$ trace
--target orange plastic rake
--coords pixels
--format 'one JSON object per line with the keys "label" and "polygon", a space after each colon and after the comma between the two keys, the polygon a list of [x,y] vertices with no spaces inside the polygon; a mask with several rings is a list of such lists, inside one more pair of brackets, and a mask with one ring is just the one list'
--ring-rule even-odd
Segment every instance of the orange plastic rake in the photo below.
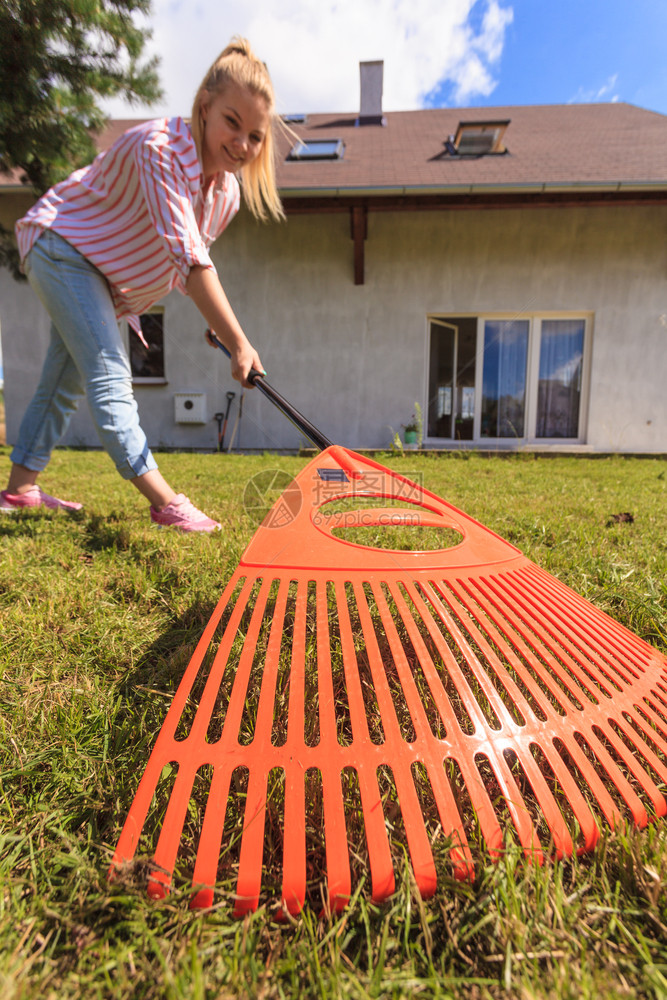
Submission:
{"label": "orange plastic rake", "polygon": [[[260,898],[269,788],[276,773],[284,776],[282,907],[295,914],[303,907],[307,888],[307,823],[319,823],[326,854],[326,889],[331,907],[342,908],[351,893],[348,775],[356,776],[374,899],[379,901],[394,892],[394,872],[380,777],[391,772],[415,879],[424,897],[434,893],[438,876],[424,813],[424,787],[441,828],[457,878],[472,874],[471,823],[496,856],[513,836],[530,858],[590,849],[597,841],[600,815],[612,826],[627,816],[640,825],[667,811],[667,658],[524,557],[518,549],[429,491],[365,457],[338,446],[329,446],[303,469],[257,530],[215,609],[175,695],[131,807],[114,856],[112,870],[135,857],[165,767],[177,771],[156,845],[148,891],[161,896],[171,882],[196,780],[210,782],[192,876],[194,906],[210,906],[229,840],[240,837],[235,912],[254,910]],[[457,533],[460,543],[435,551],[401,551],[371,548],[338,537],[344,529],[371,526],[385,531],[421,527]],[[240,768],[248,774],[242,830],[226,829]],[[315,774],[321,789],[321,810],[314,816],[308,792]],[[281,698],[288,701],[287,719],[280,717]]]}

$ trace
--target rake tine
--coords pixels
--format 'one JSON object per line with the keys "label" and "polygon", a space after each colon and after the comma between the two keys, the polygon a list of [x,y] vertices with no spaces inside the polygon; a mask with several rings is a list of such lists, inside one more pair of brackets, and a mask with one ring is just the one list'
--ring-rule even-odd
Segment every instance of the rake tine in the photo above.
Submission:
{"label": "rake tine", "polygon": [[[289,761],[286,767],[285,784],[284,843],[282,906],[292,915],[298,914],[304,906],[306,890],[305,766],[298,759]],[[307,586],[302,583],[298,587],[295,606],[289,693],[287,741],[292,745],[303,743],[305,736],[304,687],[307,605],[308,599]]]}
{"label": "rake tine", "polygon": [[253,911],[257,908],[260,896],[266,815],[268,773],[265,768],[258,766],[250,771],[245,808],[234,914],[240,916]]}
{"label": "rake tine", "polygon": [[[493,649],[481,629],[482,624],[471,601],[467,600],[465,594],[452,587],[449,594],[445,595],[444,588],[437,589],[440,600],[445,601],[465,626],[471,637],[501,679],[503,685],[524,716],[536,717],[535,711],[503,662]],[[542,712],[543,717],[547,719],[550,709],[550,704],[544,693],[524,667],[517,656],[490,621],[485,623],[488,636],[527,689],[531,698]],[[427,585],[423,587],[425,595],[433,605],[438,614],[438,601],[432,588]]]}
{"label": "rake tine", "polygon": [[[378,784],[373,765],[364,761],[356,768],[358,777],[372,880],[372,895],[374,900],[384,899],[394,891],[394,875]],[[338,620],[352,729],[352,746],[357,742],[368,745],[370,741],[366,713],[358,670],[348,606],[343,584],[337,580],[335,586]]]}
{"label": "rake tine", "polygon": [[[516,725],[504,702],[498,693],[468,641],[442,603],[434,596],[436,602],[435,607],[448,632],[471,669],[477,682],[500,722],[502,730],[515,729]],[[441,655],[449,648],[443,639],[442,633],[435,623],[424,601],[412,584],[406,584],[411,599],[419,614],[421,620],[426,626]],[[414,619],[406,605],[402,605],[405,611],[406,626],[410,620],[410,630],[415,632],[415,636],[419,634],[414,624]],[[468,684],[468,700],[473,697]]]}
{"label": "rake tine", "polygon": [[518,755],[517,759],[545,816],[553,842],[557,857],[569,856],[575,851],[571,833],[554,796],[538,765],[530,752],[525,752]]}
{"label": "rake tine", "polygon": [[[558,606],[558,594],[535,586],[532,590],[528,590],[523,580],[508,581],[510,591],[516,595],[515,600],[524,601],[527,615],[537,615],[537,621],[555,638],[582,667],[604,687],[611,684],[618,689],[618,677],[625,686],[632,682],[628,672],[637,679],[637,672],[630,670],[609,648],[605,651],[588,625],[585,615],[576,615],[571,607],[567,613],[562,613]],[[553,602],[553,609],[539,608],[533,595],[534,591]],[[611,670],[616,676],[612,676]]]}
{"label": "rake tine", "polygon": [[[647,719],[653,724],[664,739],[667,739],[667,732],[665,732],[666,720],[660,713],[656,705],[651,702],[647,697],[644,697],[641,711],[646,713]],[[651,693],[657,702],[656,692],[651,690]],[[639,706],[635,705],[635,709],[639,711]],[[651,732],[654,731],[652,727]]]}
{"label": "rake tine", "polygon": [[394,892],[395,886],[393,866],[385,822],[385,818],[375,768],[361,763],[357,770],[370,867],[372,888],[372,898],[374,902],[382,901]]}
{"label": "rake tine", "polygon": [[[573,615],[571,607],[566,615],[559,612],[555,595],[550,594],[550,606],[554,608],[550,612],[544,607],[539,605],[535,599],[536,587],[528,590],[521,580],[506,581],[508,586],[519,601],[523,601],[527,614],[535,615],[544,628],[557,636],[559,641],[576,661],[590,670],[589,660],[596,666],[601,684],[615,683],[610,674],[610,668],[614,670],[626,686],[631,680],[622,671],[623,666],[619,661],[615,664],[609,650],[601,654],[601,648],[593,632],[587,628],[585,618]],[[548,593],[542,590],[543,598]]]}
{"label": "rake tine", "polygon": [[581,774],[585,782],[597,801],[610,828],[614,829],[622,819],[622,815],[613,799],[598,776],[597,772],[575,739],[562,740],[564,747]]}
{"label": "rake tine", "polygon": [[445,838],[450,837],[452,842],[450,852],[454,875],[457,880],[471,880],[474,876],[474,864],[460,809],[445,773],[445,761],[439,766],[435,767],[426,763],[426,771],[438,812],[439,821]]}
{"label": "rake tine", "polygon": [[[194,742],[201,743],[205,742],[215,708],[216,702],[225,672],[228,667],[230,655],[244,614],[248,605],[254,585],[253,579],[248,579],[241,589],[213,660],[188,736]],[[219,622],[224,609],[219,606],[215,613]],[[176,735],[176,724],[171,727],[172,738]],[[234,588],[228,587],[230,597]]]}
{"label": "rake tine", "polygon": [[400,806],[413,870],[418,887],[423,898],[430,898],[435,892],[437,885],[436,869],[430,844],[423,818],[421,806],[415,787],[409,763],[401,763],[392,768],[398,802]]}
{"label": "rake tine", "polygon": [[[536,655],[542,653],[546,663],[547,655],[536,642],[530,646],[521,630],[521,624],[508,613],[504,618],[498,606],[490,597],[485,605],[480,604],[481,598],[473,591],[469,581],[459,581],[457,585],[450,585],[464,603],[469,607],[474,603],[480,608],[484,618],[484,627],[488,629],[490,634],[500,646],[513,664],[515,653],[522,658],[520,662],[530,664],[530,678],[534,673],[540,685],[546,687],[550,701],[558,706],[556,710],[562,717],[568,712],[564,702],[566,697],[571,698],[569,693],[572,679],[554,662],[554,670],[550,673]],[[540,706],[548,717],[551,713],[550,708],[544,701],[540,701]],[[438,593],[444,597],[444,587],[436,586]],[[539,702],[537,691],[532,688],[535,697]],[[484,598],[486,591],[479,587]],[[567,697],[563,688],[567,688],[568,693]],[[556,679],[560,680],[563,687],[558,684]],[[542,692],[541,686],[537,689]]]}
{"label": "rake tine", "polygon": [[351,896],[351,879],[349,853],[342,791],[340,766],[333,753],[339,749],[335,711],[335,698],[333,686],[327,588],[326,580],[319,579],[316,583],[316,629],[318,680],[318,699],[320,744],[330,748],[331,752],[321,759],[321,769],[325,843],[327,867],[327,882],[330,906],[335,911],[343,908]]}
{"label": "rake tine", "polygon": [[572,810],[580,831],[585,850],[591,850],[599,840],[600,831],[589,805],[579,788],[561,756],[551,742],[547,744],[545,740],[545,744],[540,747],[553,773],[555,782],[562,790]]}
{"label": "rake tine", "polygon": [[343,584],[336,580],[335,589],[338,622],[351,723],[353,743],[358,740],[366,743],[370,742],[367,717],[360,680],[347,599]]}
{"label": "rake tine", "polygon": [[378,643],[377,633],[373,624],[367,600],[362,584],[354,582],[354,595],[374,687],[386,742],[400,746],[402,742],[402,736],[394,705],[388,685],[382,657]]}
{"label": "rake tine", "polygon": [[305,789],[305,772],[300,762],[291,763],[286,769],[285,784],[285,794],[282,907],[291,915],[296,916],[302,911],[306,893],[306,840],[305,817],[306,812]]}
{"label": "rake tine", "polygon": [[[435,870],[433,859],[409,765],[398,766],[398,757],[404,743],[389,690],[365,592],[358,583],[354,587],[357,608],[364,635],[388,749],[395,747],[397,764],[393,772],[416,877],[425,897],[435,890]],[[425,713],[391,618],[382,598],[386,613],[381,616],[387,624],[386,634],[391,636],[404,683],[404,695],[417,731],[421,732],[421,740],[433,740]],[[451,817],[457,815],[455,807],[452,813],[448,809],[441,825],[447,834],[454,829]],[[446,784],[452,806],[454,805],[448,783]],[[376,593],[376,603],[380,606]]]}
{"label": "rake tine", "polygon": [[593,732],[600,738],[600,734],[610,744],[617,755],[643,789],[651,801],[652,807],[658,815],[667,808],[664,798],[639,762],[633,755],[628,753],[628,748],[618,737],[607,719],[607,726],[604,731],[597,731],[598,727],[593,727]]}
{"label": "rake tine", "polygon": [[585,740],[615,786],[627,806],[631,810],[634,820],[641,829],[648,824],[648,815],[644,806],[630,783],[620,770],[616,762],[611,756],[595,731],[595,727],[591,727]]}
{"label": "rake tine", "polygon": [[604,657],[612,653],[611,646],[615,649],[619,661],[635,678],[637,674],[638,660],[644,664],[645,668],[649,667],[650,661],[646,645],[636,636],[624,629],[615,621],[602,613],[556,579],[551,578],[536,566],[530,566],[526,572],[526,576],[539,580],[545,592],[550,594],[566,615],[567,620],[572,620],[571,608],[567,605],[574,603],[581,609],[580,622],[587,621],[599,636],[604,638],[601,651]]}
{"label": "rake tine", "polygon": [[342,791],[340,768],[334,763],[328,768],[322,767],[322,786],[324,821],[324,829],[327,869],[327,885],[330,905],[333,911],[338,911],[344,908],[351,896],[351,876],[348,841]]}
{"label": "rake tine", "polygon": [[500,790],[510,814],[525,856],[529,860],[541,864],[543,860],[542,846],[522,795],[502,753],[498,752],[495,747],[489,747],[486,754],[477,756],[477,760],[485,756],[499,785]]}
{"label": "rake tine", "polygon": [[480,592],[515,629],[515,644],[534,664],[537,670],[535,655],[543,660],[551,672],[562,684],[572,705],[581,707],[578,697],[582,694],[597,704],[599,692],[591,693],[591,679],[574,659],[558,650],[552,635],[540,627],[540,622],[532,622],[528,628],[525,618],[517,613],[504,599],[503,593],[494,585],[495,581],[488,579],[484,581],[476,581],[476,587]]}
{"label": "rake tine", "polygon": [[207,908],[213,904],[213,888],[216,882],[231,780],[234,767],[232,762],[215,767],[206,806],[193,874],[192,882],[195,893],[190,904],[190,908]]}
{"label": "rake tine", "polygon": [[[630,731],[627,735],[635,745],[639,746],[642,752],[650,761],[652,765],[661,776],[663,781],[667,784],[667,770],[661,760],[657,757],[650,743],[667,757],[667,743],[661,734],[654,728],[647,724],[647,718],[643,717],[636,705],[625,708],[622,714],[625,719],[630,725]],[[657,717],[654,713],[650,713],[656,721]],[[647,715],[651,712],[647,704]],[[639,727],[639,734],[635,727]],[[621,722],[617,720],[620,727]]]}
{"label": "rake tine", "polygon": [[160,759],[154,750],[139,783],[133,802],[133,807],[126,820],[119,838],[109,871],[111,879],[120,865],[130,861],[134,858],[143,830],[164,766],[164,761]]}
{"label": "rake tine", "polygon": [[456,762],[461,772],[480,831],[485,841],[491,857],[497,859],[502,856],[504,849],[503,835],[496,811],[486,789],[472,755],[468,759],[462,755],[456,758]]}
{"label": "rake tine", "polygon": [[196,770],[182,767],[178,769],[168,804],[154,857],[155,869],[149,876],[148,893],[154,898],[161,898],[168,892],[180,843],[187,810],[191,798]]}
{"label": "rake tine", "polygon": [[276,708],[277,681],[280,664],[280,657],[287,604],[289,593],[289,581],[282,580],[278,589],[272,614],[272,622],[265,656],[253,744],[257,741],[270,745],[272,741],[273,722]]}
{"label": "rake tine", "polygon": [[[403,692],[415,729],[417,742],[428,743],[432,737],[431,728],[408,661],[382,588],[373,581],[373,594],[383,623]],[[407,622],[403,613],[404,622],[407,627],[442,720],[448,733],[458,728],[458,724],[450,704],[442,689],[434,667],[418,631],[412,628],[413,622]],[[401,596],[389,591],[400,609]]]}
{"label": "rake tine", "polygon": [[304,691],[306,660],[306,628],[308,609],[308,599],[307,586],[300,584],[297,591],[294,618],[288,711],[288,729],[287,738],[289,743],[305,741],[305,716]]}
{"label": "rake tine", "polygon": [[318,697],[320,740],[323,744],[333,748],[338,744],[331,652],[331,637],[329,629],[329,619],[327,585],[326,581],[318,579],[316,587],[316,620],[318,683]]}
{"label": "rake tine", "polygon": [[225,728],[231,733],[239,734],[245,707],[248,687],[260,630],[265,616],[266,606],[272,582],[267,578],[263,578],[259,591],[256,597],[251,617],[239,659],[225,719]]}
{"label": "rake tine", "polygon": [[[410,586],[410,595],[417,607],[422,621],[426,627],[448,674],[454,683],[458,693],[473,724],[476,734],[486,731],[486,721],[478,700],[471,689],[470,685],[452,651],[415,588]],[[442,713],[441,705],[443,698],[441,674],[428,652],[426,645],[412,613],[400,592],[394,596],[432,693]],[[478,678],[475,673],[475,680],[479,682],[488,701],[491,691],[486,677]],[[468,666],[473,667],[464,650],[460,650],[463,654]]]}

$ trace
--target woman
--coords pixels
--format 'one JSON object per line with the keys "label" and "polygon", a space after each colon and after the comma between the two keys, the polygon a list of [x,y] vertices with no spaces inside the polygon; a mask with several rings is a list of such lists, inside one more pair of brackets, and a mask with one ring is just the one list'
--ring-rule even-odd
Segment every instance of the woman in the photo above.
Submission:
{"label": "woman", "polygon": [[81,396],[86,393],[100,440],[120,471],[149,501],[152,522],[186,531],[213,531],[221,527],[168,484],[159,471],[139,423],[128,360],[116,320],[125,316],[141,337],[138,316],[175,287],[190,297],[230,352],[232,376],[246,387],[249,370],[264,368],[234,314],[207,251],[239,209],[241,176],[244,200],[259,219],[284,217],[276,186],[273,157],[274,93],[267,69],[244,39],[234,39],[209,69],[195,97],[190,125],[183,118],[159,119],[132,128],[96,160],[47,192],[15,227],[25,273],[52,319],[50,342],[39,385],[20,426],[7,488],[0,493],[0,510],[10,512],[26,507],[78,509],[83,505],[44,494],[35,482],[65,430]]}

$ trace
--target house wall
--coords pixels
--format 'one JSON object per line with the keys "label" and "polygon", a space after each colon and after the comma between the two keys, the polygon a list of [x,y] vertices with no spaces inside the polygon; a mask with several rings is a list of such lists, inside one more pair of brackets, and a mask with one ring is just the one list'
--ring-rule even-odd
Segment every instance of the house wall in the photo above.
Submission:
{"label": "house wall", "polygon": [[[285,225],[260,226],[242,211],[213,251],[220,276],[244,329],[258,349],[270,381],[330,438],[355,447],[385,447],[419,401],[426,410],[427,315],[510,314],[574,311],[591,315],[593,335],[587,440],[590,451],[667,452],[667,405],[664,391],[667,337],[667,207],[610,207],[369,214],[365,285],[355,286],[348,214],[291,216]],[[144,427],[151,446],[214,447],[217,428],[212,414],[225,408],[225,392],[236,391],[231,420],[238,404],[238,386],[230,379],[227,359],[204,344],[204,324],[189,301],[175,292],[165,303],[167,386],[139,386],[136,393]],[[0,315],[4,349],[8,440],[13,441],[23,409],[35,384],[49,325],[28,289],[18,288],[5,272],[0,272]],[[245,448],[295,448],[303,437],[255,391],[246,393],[240,443]],[[173,395],[182,391],[204,391],[209,419],[205,425],[175,425]],[[85,407],[75,419],[64,443],[96,444]]]}
{"label": "house wall", "polygon": [[[667,375],[667,208],[626,206],[614,208],[538,209],[425,213],[370,213],[365,251],[365,285],[354,287],[348,215],[292,216],[286,226],[264,229],[243,219],[219,243],[226,260],[219,266],[248,333],[255,339],[271,380],[331,437],[355,447],[387,445],[394,430],[409,419],[416,399],[426,409],[427,314],[506,313],[579,312],[591,315],[593,334],[587,444],[594,451],[659,452],[667,451],[667,402],[663,386]],[[254,263],[247,282],[247,261]]]}

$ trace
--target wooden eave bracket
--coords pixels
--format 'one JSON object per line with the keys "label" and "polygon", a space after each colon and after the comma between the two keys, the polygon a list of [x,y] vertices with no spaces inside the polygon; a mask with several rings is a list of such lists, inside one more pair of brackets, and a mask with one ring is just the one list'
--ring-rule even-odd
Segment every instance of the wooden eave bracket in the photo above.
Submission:
{"label": "wooden eave bracket", "polygon": [[364,242],[367,237],[367,207],[364,205],[354,205],[350,209],[351,238],[354,244],[354,285],[363,285],[365,276],[365,257]]}

